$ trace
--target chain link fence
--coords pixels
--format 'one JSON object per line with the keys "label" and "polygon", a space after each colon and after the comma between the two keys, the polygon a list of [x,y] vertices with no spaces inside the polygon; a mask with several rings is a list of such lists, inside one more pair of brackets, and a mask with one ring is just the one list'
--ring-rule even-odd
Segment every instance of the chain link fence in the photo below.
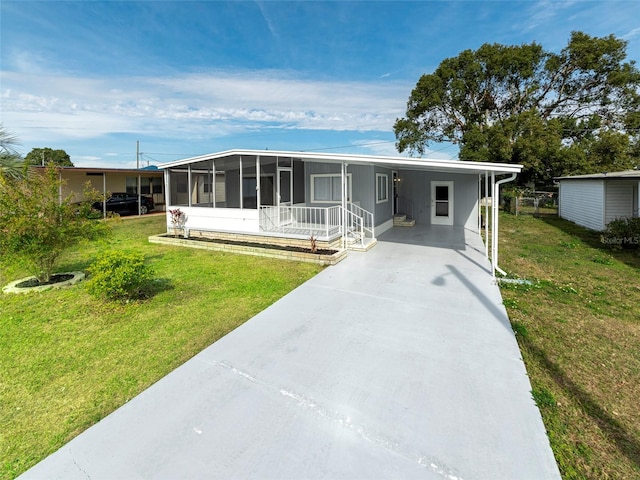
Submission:
{"label": "chain link fence", "polygon": [[532,192],[528,191],[520,196],[505,196],[503,199],[503,209],[513,214],[518,215],[551,216],[558,214],[558,197],[556,192]]}

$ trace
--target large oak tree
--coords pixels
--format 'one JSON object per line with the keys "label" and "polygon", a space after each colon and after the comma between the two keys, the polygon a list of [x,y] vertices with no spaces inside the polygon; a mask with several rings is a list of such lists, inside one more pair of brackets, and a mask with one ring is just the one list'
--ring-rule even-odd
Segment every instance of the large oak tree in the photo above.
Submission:
{"label": "large oak tree", "polygon": [[485,44],[475,51],[465,50],[456,57],[444,59],[433,73],[423,75],[410,95],[405,118],[398,119],[394,126],[398,151],[422,154],[432,142],[452,142],[460,146],[460,159],[467,160],[518,163],[525,165],[520,183],[534,182],[537,186],[550,184],[554,176],[620,170],[640,165],[640,74],[633,61],[625,61],[627,43],[611,35],[603,38],[593,37],[581,32],[573,32],[567,46],[559,53],[545,51],[541,45],[535,43],[512,46]]}

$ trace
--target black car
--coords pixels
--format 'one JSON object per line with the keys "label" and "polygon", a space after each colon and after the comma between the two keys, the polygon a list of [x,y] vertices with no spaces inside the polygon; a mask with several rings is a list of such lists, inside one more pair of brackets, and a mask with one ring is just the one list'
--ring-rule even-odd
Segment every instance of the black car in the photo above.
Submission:
{"label": "black car", "polygon": [[[112,193],[110,197],[106,202],[106,211],[117,213],[121,215],[132,214],[138,215],[138,194],[120,193]],[[144,196],[141,196],[140,214],[145,214],[155,209],[155,206],[152,198]],[[103,204],[100,202],[96,202],[91,206],[95,209],[101,211],[103,210]]]}

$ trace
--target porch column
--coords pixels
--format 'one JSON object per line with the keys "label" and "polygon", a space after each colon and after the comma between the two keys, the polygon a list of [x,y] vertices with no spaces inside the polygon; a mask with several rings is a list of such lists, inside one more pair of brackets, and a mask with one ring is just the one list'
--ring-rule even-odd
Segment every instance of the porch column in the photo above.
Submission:
{"label": "porch column", "polygon": [[192,207],[192,171],[191,164],[188,164],[188,207]]}
{"label": "porch column", "polygon": [[257,207],[258,212],[260,212],[261,204],[261,190],[260,192],[261,184],[261,176],[260,157],[258,154],[256,157],[256,193],[257,197],[256,201]]}
{"label": "porch column", "polygon": [[212,205],[213,203],[213,208],[216,208],[216,174],[215,159],[212,159],[212,184],[213,200]]}
{"label": "porch column", "polygon": [[239,160],[239,175],[240,179],[239,182],[239,194],[240,196],[239,201],[240,209],[243,209],[243,164],[242,155],[240,155]]}

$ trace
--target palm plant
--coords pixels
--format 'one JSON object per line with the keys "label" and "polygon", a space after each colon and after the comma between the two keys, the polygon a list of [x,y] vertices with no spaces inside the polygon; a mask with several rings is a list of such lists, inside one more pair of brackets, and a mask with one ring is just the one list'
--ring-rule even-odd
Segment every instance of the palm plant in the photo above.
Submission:
{"label": "palm plant", "polygon": [[23,172],[22,164],[23,162],[22,158],[16,149],[19,142],[16,136],[6,130],[2,124],[0,124],[0,175],[10,178],[18,178],[22,176]]}

